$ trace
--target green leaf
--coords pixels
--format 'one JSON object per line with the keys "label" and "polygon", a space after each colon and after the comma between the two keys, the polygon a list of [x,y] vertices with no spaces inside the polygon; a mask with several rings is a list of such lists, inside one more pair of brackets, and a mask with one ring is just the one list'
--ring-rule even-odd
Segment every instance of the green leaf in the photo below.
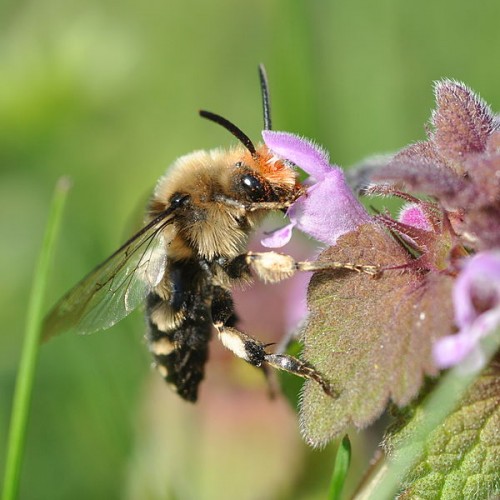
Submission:
{"label": "green leaf", "polygon": [[400,455],[412,455],[413,450],[420,450],[412,468],[404,480],[400,498],[404,499],[417,498],[436,498],[445,499],[468,498],[487,499],[500,494],[500,359],[496,359],[468,389],[460,405],[429,433],[416,440],[416,432],[426,412],[419,406],[411,422],[388,440],[388,448],[397,447],[399,451],[391,458],[397,462]]}
{"label": "green leaf", "polygon": [[[365,427],[378,418],[391,400],[399,406],[405,406],[417,395],[426,375],[437,375],[438,371],[433,362],[431,349],[435,340],[453,330],[453,313],[451,301],[452,277],[437,273],[420,274],[408,268],[387,271],[377,278],[347,270],[319,272],[314,275],[309,286],[309,302],[310,314],[303,335],[304,349],[303,358],[330,380],[339,395],[336,399],[326,396],[317,384],[307,381],[304,386],[301,408],[301,426],[306,441],[313,446],[322,446],[345,431],[352,424],[359,428]],[[410,258],[403,248],[386,233],[374,225],[366,225],[356,232],[346,235],[321,255],[320,259],[369,265],[396,266],[408,264]]]}

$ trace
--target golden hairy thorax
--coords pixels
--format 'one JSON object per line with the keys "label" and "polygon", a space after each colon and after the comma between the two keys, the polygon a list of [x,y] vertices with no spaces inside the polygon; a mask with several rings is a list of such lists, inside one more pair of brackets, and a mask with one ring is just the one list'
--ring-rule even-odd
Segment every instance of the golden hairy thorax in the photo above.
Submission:
{"label": "golden hairy thorax", "polygon": [[295,172],[271,156],[266,147],[259,147],[259,159],[253,158],[244,147],[236,147],[228,151],[220,149],[208,151],[198,151],[179,158],[159,181],[155,190],[150,211],[151,217],[168,207],[173,196],[180,193],[190,195],[190,210],[176,215],[177,219],[174,223],[176,234],[167,239],[170,243],[168,254],[171,259],[178,260],[195,257],[210,260],[219,256],[233,258],[245,251],[249,234],[265,215],[267,210],[248,211],[235,186],[235,180],[243,169],[256,173],[269,182],[285,191],[293,191],[296,185]]}

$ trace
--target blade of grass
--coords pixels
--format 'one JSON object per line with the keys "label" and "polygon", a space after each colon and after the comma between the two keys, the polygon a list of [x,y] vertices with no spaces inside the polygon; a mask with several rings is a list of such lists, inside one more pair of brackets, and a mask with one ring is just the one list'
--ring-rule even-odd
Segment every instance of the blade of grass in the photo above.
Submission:
{"label": "blade of grass", "polygon": [[328,500],[337,500],[341,498],[342,491],[350,464],[351,454],[351,444],[348,435],[345,435],[339,445],[337,450],[334,469],[330,485]]}
{"label": "blade of grass", "polygon": [[2,500],[13,500],[18,497],[20,474],[21,470],[29,411],[43,319],[43,302],[53,248],[60,225],[65,202],[70,183],[67,178],[61,178],[55,188],[43,241],[34,277],[28,308],[25,335],[15,389],[9,430]]}

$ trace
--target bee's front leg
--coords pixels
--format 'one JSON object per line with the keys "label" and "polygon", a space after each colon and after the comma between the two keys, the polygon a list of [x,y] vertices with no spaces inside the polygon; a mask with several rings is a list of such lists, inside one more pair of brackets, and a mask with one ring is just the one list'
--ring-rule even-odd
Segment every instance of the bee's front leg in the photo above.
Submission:
{"label": "bee's front leg", "polygon": [[380,266],[365,265],[342,262],[330,261],[296,261],[291,256],[270,251],[271,252],[250,252],[238,256],[226,265],[226,270],[231,277],[239,277],[250,272],[251,268],[260,279],[266,282],[274,283],[291,277],[298,271],[306,271],[313,272],[325,270],[344,269],[367,274],[374,276],[381,272]]}

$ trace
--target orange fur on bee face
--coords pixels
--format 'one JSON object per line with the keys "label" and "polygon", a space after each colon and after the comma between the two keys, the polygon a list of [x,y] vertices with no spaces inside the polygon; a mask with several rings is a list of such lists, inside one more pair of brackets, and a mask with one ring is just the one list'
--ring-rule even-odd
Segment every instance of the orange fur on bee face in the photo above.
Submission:
{"label": "orange fur on bee face", "polygon": [[246,151],[243,160],[246,164],[250,165],[265,178],[265,179],[274,184],[280,184],[291,187],[299,187],[295,171],[274,155],[271,152],[266,145],[261,145],[257,147],[257,158],[253,157],[250,152]]}

